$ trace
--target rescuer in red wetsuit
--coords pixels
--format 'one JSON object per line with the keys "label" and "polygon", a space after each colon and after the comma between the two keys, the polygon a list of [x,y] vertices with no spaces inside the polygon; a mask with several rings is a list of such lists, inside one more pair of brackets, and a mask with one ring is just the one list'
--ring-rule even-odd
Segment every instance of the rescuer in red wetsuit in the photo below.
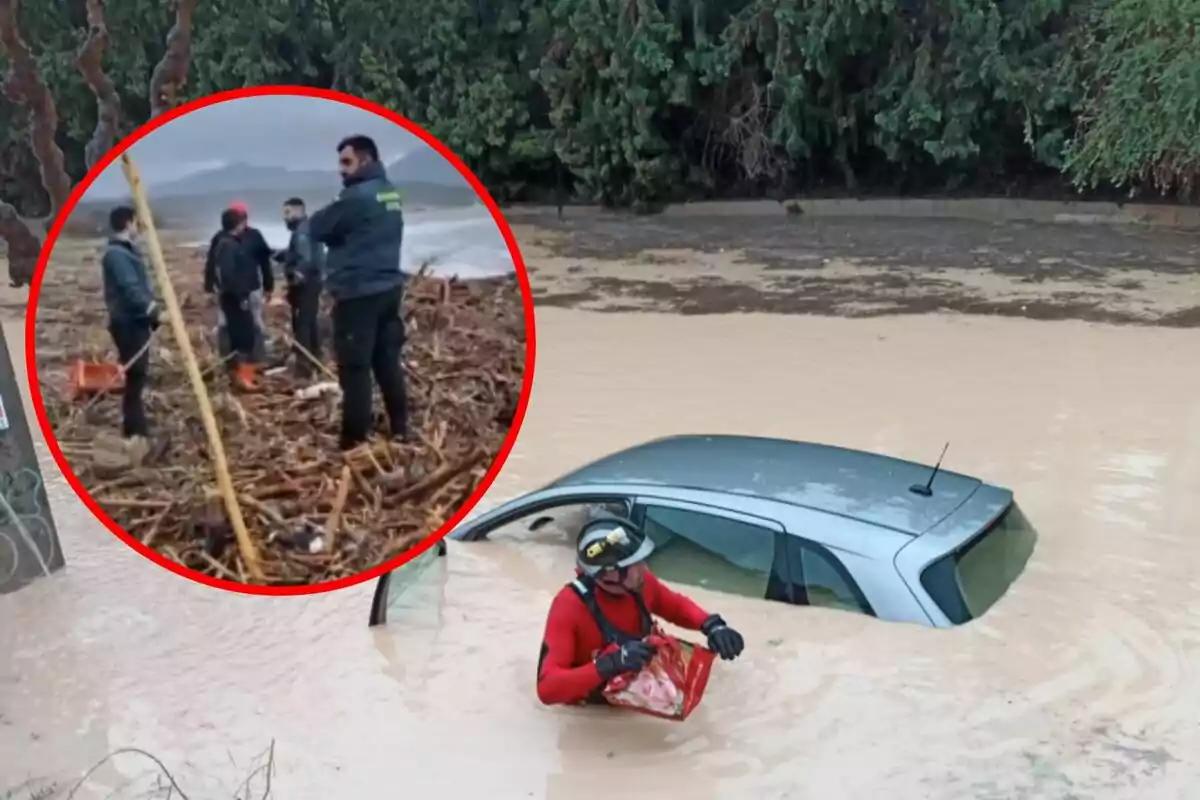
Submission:
{"label": "rescuer in red wetsuit", "polygon": [[[655,546],[630,520],[604,516],[584,524],[577,541],[577,577],[557,594],[549,610],[538,667],[537,694],[543,704],[604,703],[600,690],[608,680],[619,674],[637,671],[647,665],[655,653],[653,647],[642,641],[650,632],[654,615],[686,629],[701,631],[707,638],[709,648],[725,660],[733,660],[743,651],[744,639],[718,615],[710,614],[688,598],[666,587],[652,574],[644,562]],[[619,647],[602,654],[610,644]]]}

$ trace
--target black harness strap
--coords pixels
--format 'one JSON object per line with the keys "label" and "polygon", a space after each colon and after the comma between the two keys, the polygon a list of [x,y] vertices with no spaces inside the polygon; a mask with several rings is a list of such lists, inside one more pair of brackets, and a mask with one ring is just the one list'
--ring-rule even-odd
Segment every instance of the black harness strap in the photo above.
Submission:
{"label": "black harness strap", "polygon": [[614,626],[604,615],[600,609],[594,593],[595,583],[587,578],[578,578],[569,584],[588,609],[599,629],[605,646],[612,644],[622,645],[643,638],[652,632],[653,624],[651,615],[640,592],[630,592],[639,610],[639,635],[630,635]]}
{"label": "black harness strap", "polygon": [[[595,582],[585,576],[572,581],[569,585],[589,610],[601,633],[604,648],[614,643],[620,646],[642,638],[652,632],[652,618],[643,598],[639,592],[630,592],[638,606],[640,619],[639,629],[643,632],[639,637],[625,633],[610,622],[600,609],[594,593]],[[585,704],[608,704],[603,694],[602,687],[599,687],[586,698]]]}

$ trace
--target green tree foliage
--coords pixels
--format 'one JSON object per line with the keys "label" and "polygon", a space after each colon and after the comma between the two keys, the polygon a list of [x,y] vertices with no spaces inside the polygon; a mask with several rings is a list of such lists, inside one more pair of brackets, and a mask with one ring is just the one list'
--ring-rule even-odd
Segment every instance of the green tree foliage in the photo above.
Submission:
{"label": "green tree foliage", "polygon": [[1083,58],[1096,69],[1090,89],[1082,101],[1078,136],[1067,152],[1068,168],[1079,184],[1088,187],[1107,182],[1128,187],[1151,186],[1163,192],[1178,191],[1186,195],[1194,195],[1200,171],[1200,2],[1195,0],[1108,0],[1092,10]]}
{"label": "green tree foliage", "polygon": [[[575,199],[646,208],[688,197],[779,195],[805,190],[926,192],[953,188],[1022,192],[1030,182],[1067,178],[1088,189],[1113,185],[1165,190],[1191,187],[1200,155],[1200,5],[1193,0],[440,0],[199,0],[188,96],[265,83],[303,84],[347,91],[387,105],[426,127],[458,153],[500,200],[545,199],[561,166]],[[63,147],[73,177],[84,172],[83,147],[95,121],[95,101],[73,66],[74,52],[85,34],[82,0],[48,0],[22,5],[22,26],[58,99]],[[106,11],[113,38],[105,63],[120,92],[126,129],[148,116],[147,76],[162,52],[171,12],[158,0],[107,0]],[[36,193],[36,167],[23,143],[25,121],[8,106],[0,108],[0,158],[5,192]]]}

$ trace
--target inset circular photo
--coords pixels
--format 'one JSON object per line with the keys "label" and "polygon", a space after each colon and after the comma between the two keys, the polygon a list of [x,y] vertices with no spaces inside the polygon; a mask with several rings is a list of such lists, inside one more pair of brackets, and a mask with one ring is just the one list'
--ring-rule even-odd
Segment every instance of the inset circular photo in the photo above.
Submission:
{"label": "inset circular photo", "polygon": [[532,385],[536,333],[529,282],[512,232],[483,186],[452,153],[422,129],[385,109],[341,93],[297,87],[259,87],[206,97],[163,114],[118,144],[79,185],[48,236],[31,288],[26,348],[35,409],[57,463],[86,504],[112,531],[139,552],[181,575],[213,586],[258,594],[302,594],[338,588],[378,576],[429,549],[471,510],[498,473],[517,436]]}

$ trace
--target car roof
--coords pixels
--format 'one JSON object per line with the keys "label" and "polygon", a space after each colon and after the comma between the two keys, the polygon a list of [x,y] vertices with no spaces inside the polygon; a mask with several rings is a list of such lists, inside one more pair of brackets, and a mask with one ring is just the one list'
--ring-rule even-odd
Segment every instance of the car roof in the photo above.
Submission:
{"label": "car roof", "polygon": [[932,485],[932,496],[924,497],[909,491],[909,486],[928,482],[932,467],[883,455],[822,444],[761,437],[722,435],[683,435],[658,439],[608,455],[556,480],[552,488],[583,487],[599,484],[683,488],[758,498],[843,516],[917,536],[953,512],[982,484],[978,479],[940,469]]}

